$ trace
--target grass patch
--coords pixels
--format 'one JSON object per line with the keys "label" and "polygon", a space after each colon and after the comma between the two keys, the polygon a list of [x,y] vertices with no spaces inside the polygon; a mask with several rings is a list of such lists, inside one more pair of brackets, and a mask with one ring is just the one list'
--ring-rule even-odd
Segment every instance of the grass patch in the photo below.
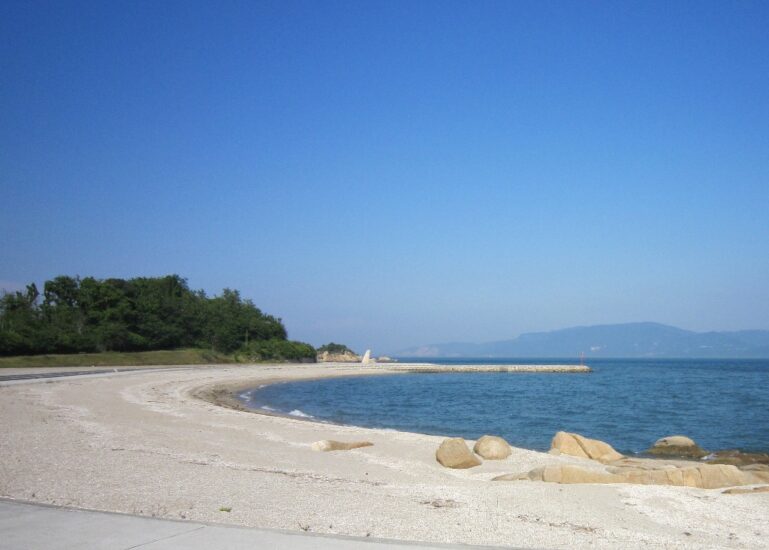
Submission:
{"label": "grass patch", "polygon": [[213,364],[236,362],[232,356],[208,350],[191,348],[187,349],[151,351],[143,352],[112,352],[40,355],[0,357],[0,368],[56,367],[127,366],[164,365]]}

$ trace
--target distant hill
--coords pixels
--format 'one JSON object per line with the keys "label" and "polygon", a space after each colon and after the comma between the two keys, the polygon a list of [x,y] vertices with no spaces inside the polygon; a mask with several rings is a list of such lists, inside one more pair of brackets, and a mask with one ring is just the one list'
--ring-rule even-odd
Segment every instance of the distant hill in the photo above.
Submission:
{"label": "distant hill", "polygon": [[394,355],[402,357],[490,357],[575,357],[584,352],[587,357],[672,358],[769,358],[769,330],[752,330],[728,332],[695,332],[657,323],[643,322],[637,323],[576,327],[547,332],[525,333],[514,339],[483,343],[461,343],[457,342],[427,345],[403,350]]}

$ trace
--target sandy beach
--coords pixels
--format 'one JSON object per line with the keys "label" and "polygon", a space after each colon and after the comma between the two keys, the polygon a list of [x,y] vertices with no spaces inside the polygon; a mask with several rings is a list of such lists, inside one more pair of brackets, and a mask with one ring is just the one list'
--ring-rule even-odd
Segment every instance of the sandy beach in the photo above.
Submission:
{"label": "sandy beach", "polygon": [[[720,489],[630,485],[565,485],[529,481],[491,482],[493,477],[552,464],[584,464],[585,460],[514,448],[511,457],[467,470],[445,469],[435,461],[435,451],[443,438],[412,433],[325,424],[241,410],[230,397],[233,391],[278,381],[335,376],[372,376],[398,371],[382,366],[364,369],[353,365],[263,365],[255,366],[215,366],[122,372],[90,377],[62,378],[0,385],[0,497],[142,515],[321,533],[435,542],[550,548],[760,548],[769,546],[769,494],[727,495]],[[313,451],[310,444],[323,439],[372,441],[373,447],[326,453]]]}

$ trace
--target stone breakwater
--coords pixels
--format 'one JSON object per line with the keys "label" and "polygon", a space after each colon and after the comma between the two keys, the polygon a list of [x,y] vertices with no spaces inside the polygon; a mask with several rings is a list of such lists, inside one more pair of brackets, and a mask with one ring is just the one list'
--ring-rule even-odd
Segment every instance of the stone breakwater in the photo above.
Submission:
{"label": "stone breakwater", "polygon": [[534,364],[508,365],[459,365],[417,364],[412,363],[403,365],[393,364],[387,364],[387,371],[406,372],[441,373],[464,372],[470,373],[489,372],[534,373],[587,373],[592,372],[591,368],[585,365],[538,365]]}

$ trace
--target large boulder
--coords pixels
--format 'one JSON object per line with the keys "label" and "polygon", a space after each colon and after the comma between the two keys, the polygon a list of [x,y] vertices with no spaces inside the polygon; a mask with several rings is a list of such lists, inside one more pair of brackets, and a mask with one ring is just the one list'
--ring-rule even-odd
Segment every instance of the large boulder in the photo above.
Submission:
{"label": "large boulder", "polygon": [[349,450],[364,447],[373,446],[373,443],[366,441],[348,442],[344,442],[332,440],[323,440],[312,443],[311,450],[325,452],[343,450]]}
{"label": "large boulder", "polygon": [[450,438],[443,441],[436,452],[436,460],[445,467],[457,469],[465,469],[474,467],[480,465],[481,461],[470,451],[464,439],[460,438]]}
{"label": "large boulder", "polygon": [[745,474],[735,467],[727,465],[699,465],[692,467],[675,468],[652,470],[632,470],[620,471],[619,475],[623,476],[627,483],[650,485],[665,485],[684,486],[711,489],[736,486],[749,484],[755,481],[753,477]]}
{"label": "large boulder", "polygon": [[488,435],[484,435],[476,441],[473,450],[474,452],[483,458],[489,460],[499,460],[507,458],[512,452],[510,445],[502,437]]}
{"label": "large boulder", "polygon": [[608,444],[599,440],[586,438],[578,434],[560,431],[555,434],[551,444],[550,454],[564,454],[577,457],[590,459],[605,463],[611,462],[622,459],[623,455],[619,453]]}
{"label": "large boulder", "polygon": [[590,483],[623,483],[622,477],[608,472],[571,465],[556,465],[535,469],[528,473],[528,479],[535,481],[541,481],[567,484]]}
{"label": "large boulder", "polygon": [[709,454],[697,445],[693,440],[688,437],[680,435],[673,435],[664,437],[656,441],[654,445],[646,451],[649,454],[657,456],[692,458],[699,459]]}

